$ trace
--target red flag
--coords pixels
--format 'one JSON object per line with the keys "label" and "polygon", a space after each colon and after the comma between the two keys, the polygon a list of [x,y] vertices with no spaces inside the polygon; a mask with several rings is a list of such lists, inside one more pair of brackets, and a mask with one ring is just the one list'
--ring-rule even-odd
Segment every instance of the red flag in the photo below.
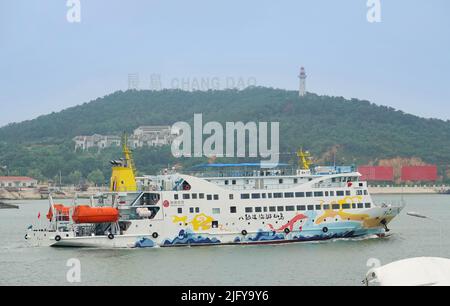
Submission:
{"label": "red flag", "polygon": [[41,215],[39,211],[38,215],[38,219],[40,219]]}

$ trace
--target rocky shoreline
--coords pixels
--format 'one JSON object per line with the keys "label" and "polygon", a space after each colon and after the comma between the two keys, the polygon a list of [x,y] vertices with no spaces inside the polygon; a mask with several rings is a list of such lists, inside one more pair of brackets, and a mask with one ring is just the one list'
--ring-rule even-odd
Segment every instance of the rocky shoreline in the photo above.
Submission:
{"label": "rocky shoreline", "polygon": [[0,201],[0,209],[19,209],[19,206],[12,204],[5,203]]}

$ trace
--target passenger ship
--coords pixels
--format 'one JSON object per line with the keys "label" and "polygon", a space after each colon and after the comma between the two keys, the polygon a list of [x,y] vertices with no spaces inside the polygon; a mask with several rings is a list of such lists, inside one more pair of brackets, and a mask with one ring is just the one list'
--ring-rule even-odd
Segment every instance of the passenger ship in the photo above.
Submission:
{"label": "passenger ship", "polygon": [[369,194],[366,182],[358,180],[362,176],[350,167],[317,167],[311,170],[306,153],[300,150],[301,167],[294,170],[284,167],[261,169],[260,164],[206,164],[204,168],[216,170],[184,174],[166,171],[159,175],[136,178],[131,152],[124,146],[125,158],[113,162],[110,192],[99,195],[87,205],[66,206],[55,204],[51,197],[47,225],[30,226],[25,237],[33,246],[129,248],[213,245],[258,244],[316,241],[377,235],[383,238],[389,230],[387,225],[403,208],[390,205],[376,205]]}

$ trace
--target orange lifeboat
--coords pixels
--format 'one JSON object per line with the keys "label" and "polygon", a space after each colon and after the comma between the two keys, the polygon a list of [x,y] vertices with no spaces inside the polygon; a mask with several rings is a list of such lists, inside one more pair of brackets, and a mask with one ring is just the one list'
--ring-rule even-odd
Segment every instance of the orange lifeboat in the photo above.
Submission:
{"label": "orange lifeboat", "polygon": [[77,206],[74,211],[72,218],[75,223],[110,223],[117,222],[119,218],[119,213],[116,208],[108,207],[99,207],[81,206]]}
{"label": "orange lifeboat", "polygon": [[[54,204],[53,206],[55,210],[58,221],[69,221],[70,209],[70,207],[65,206],[62,204]],[[47,216],[46,214],[47,219],[51,221],[53,217],[53,212],[52,207],[50,207]]]}

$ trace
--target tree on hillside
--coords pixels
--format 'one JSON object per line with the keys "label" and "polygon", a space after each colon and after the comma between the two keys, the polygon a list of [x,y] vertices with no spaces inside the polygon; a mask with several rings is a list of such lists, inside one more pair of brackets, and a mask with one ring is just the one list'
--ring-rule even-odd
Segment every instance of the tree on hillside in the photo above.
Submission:
{"label": "tree on hillside", "polygon": [[70,184],[77,185],[80,183],[82,176],[81,172],[77,170],[71,172],[68,177],[68,181]]}
{"label": "tree on hillside", "polygon": [[45,177],[39,169],[31,169],[27,172],[27,176],[35,179],[41,182],[45,180]]}
{"label": "tree on hillside", "polygon": [[96,169],[89,174],[87,178],[88,180],[89,181],[97,186],[102,185],[105,183],[105,178],[102,172],[98,169]]}

